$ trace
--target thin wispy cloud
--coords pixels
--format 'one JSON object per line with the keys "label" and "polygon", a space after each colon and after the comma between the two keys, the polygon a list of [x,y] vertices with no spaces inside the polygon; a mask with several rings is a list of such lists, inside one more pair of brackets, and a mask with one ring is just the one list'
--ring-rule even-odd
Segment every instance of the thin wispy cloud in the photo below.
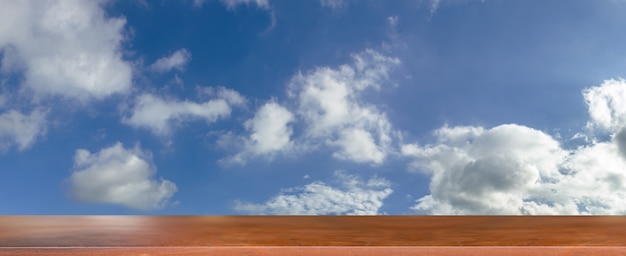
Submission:
{"label": "thin wispy cloud", "polygon": [[220,0],[221,2],[227,6],[227,8],[231,9],[235,9],[237,6],[242,5],[254,5],[262,9],[268,9],[270,8],[269,4],[269,0]]}
{"label": "thin wispy cloud", "polygon": [[150,67],[153,70],[157,72],[166,72],[172,70],[172,69],[183,70],[185,65],[191,60],[191,53],[184,48],[176,51],[169,56],[162,57],[154,62]]}
{"label": "thin wispy cloud", "polygon": [[20,151],[26,150],[34,144],[37,139],[45,135],[46,129],[46,113],[39,110],[34,110],[27,114],[14,110],[9,110],[0,114],[0,150],[5,151],[13,145]]}
{"label": "thin wispy cloud", "polygon": [[147,129],[157,135],[169,135],[175,128],[184,124],[185,122],[197,119],[203,120],[208,124],[212,123],[230,116],[233,107],[239,106],[244,100],[237,92],[223,88],[219,88],[220,92],[217,98],[200,103],[184,100],[186,101],[165,99],[149,94],[143,94],[137,97],[130,114],[122,119],[123,123],[130,125],[134,127]]}
{"label": "thin wispy cloud", "polygon": [[238,201],[235,201],[235,210],[255,214],[290,215],[375,215],[380,214],[379,209],[383,204],[383,200],[393,192],[388,181],[384,179],[375,177],[365,181],[358,177],[353,175],[349,175],[341,171],[335,171],[334,176],[341,184],[337,187],[330,186],[320,181],[315,181],[304,186],[285,189],[278,195],[261,204],[250,203]]}

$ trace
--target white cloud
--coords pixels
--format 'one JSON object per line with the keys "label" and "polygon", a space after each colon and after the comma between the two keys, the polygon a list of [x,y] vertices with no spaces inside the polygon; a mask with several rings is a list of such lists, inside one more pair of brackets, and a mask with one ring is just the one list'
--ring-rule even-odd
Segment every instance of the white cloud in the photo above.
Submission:
{"label": "white cloud", "polygon": [[244,122],[244,126],[251,134],[247,137],[238,137],[231,134],[223,134],[218,142],[226,148],[232,146],[232,144],[242,144],[241,152],[231,157],[221,160],[219,162],[244,164],[250,158],[261,156],[272,158],[276,152],[284,152],[290,149],[293,145],[291,138],[293,132],[291,125],[295,120],[294,116],[289,110],[275,102],[271,101],[263,105],[256,113],[254,117]]}
{"label": "white cloud", "polygon": [[198,95],[202,97],[211,97],[223,99],[227,101],[231,106],[244,106],[247,100],[240,94],[236,91],[219,86],[220,87],[197,87],[196,90]]}
{"label": "white cloud", "polygon": [[202,119],[209,123],[215,122],[220,118],[224,118],[229,116],[232,110],[232,106],[240,105],[244,100],[237,92],[223,88],[219,88],[217,94],[218,98],[207,101],[203,103],[197,103],[188,101],[166,100],[150,94],[144,94],[139,96],[136,100],[130,116],[122,119],[123,123],[136,127],[147,128],[157,135],[169,135],[175,127],[180,126],[182,123],[196,119]]}
{"label": "white cloud", "polygon": [[355,176],[347,175],[342,172],[336,172],[335,177],[342,183],[340,188],[332,187],[321,182],[317,181],[313,182],[302,187],[286,189],[278,195],[273,197],[269,200],[262,204],[255,204],[236,201],[235,210],[255,214],[290,215],[377,215],[379,210],[383,204],[383,200],[393,192],[388,181],[381,178],[374,177],[366,182]]}
{"label": "white cloud", "polygon": [[597,143],[577,149],[563,164],[565,174],[556,188],[569,200],[573,201],[579,208],[579,212],[583,214],[608,215],[609,214],[626,214],[626,175],[626,160],[620,153],[618,140],[611,140],[613,141]]}
{"label": "white cloud", "polygon": [[[289,84],[289,95],[296,100],[298,105],[296,113],[306,124],[304,135],[307,144],[317,145],[321,142],[339,149],[333,154],[337,158],[361,162],[379,163],[383,162],[389,150],[389,145],[391,141],[391,125],[385,114],[372,105],[362,103],[361,94],[367,89],[379,89],[381,84],[388,80],[389,70],[401,62],[397,59],[384,56],[372,50],[367,50],[361,53],[353,55],[354,61],[352,65],[343,65],[335,69],[324,67],[318,68],[309,73],[296,75]],[[355,138],[366,139],[362,141],[354,140]],[[363,149],[358,148],[365,145]]]}
{"label": "white cloud", "polygon": [[555,139],[546,133],[518,125],[502,125],[489,129],[478,127],[443,127],[435,132],[436,142],[430,145],[421,146],[416,144],[404,145],[401,150],[404,155],[413,157],[415,161],[410,165],[410,170],[419,170],[431,176],[430,194],[418,199],[413,209],[419,212],[430,214],[601,214],[626,214],[626,172],[626,128],[625,117],[626,83],[622,80],[607,80],[602,85],[584,90],[583,95],[589,107],[590,120],[586,127],[610,133],[609,141],[586,140],[587,144],[571,150],[563,149]]}
{"label": "white cloud", "polygon": [[[384,56],[372,50],[352,55],[354,62],[350,65],[343,65],[335,69],[328,67],[320,67],[304,74],[300,73],[294,76],[288,84],[288,94],[296,109],[290,110],[273,101],[264,105],[259,109],[254,117],[243,124],[250,133],[248,137],[236,136],[231,133],[223,134],[219,140],[219,145],[244,144],[239,149],[240,153],[219,161],[226,162],[245,163],[248,158],[263,155],[270,158],[277,152],[289,154],[313,151],[323,147],[330,147],[333,151],[332,155],[338,159],[362,163],[380,164],[384,162],[388,154],[395,151],[392,147],[392,137],[396,134],[386,115],[375,106],[364,102],[362,95],[368,89],[378,90],[389,78],[389,70],[400,64],[398,59]],[[292,125],[303,128],[294,136]]]}
{"label": "white cloud", "polygon": [[587,124],[588,128],[595,129],[606,132],[614,133],[616,132],[626,125],[626,82],[622,79],[617,80],[613,79],[605,81],[599,86],[589,88],[583,91],[583,95],[586,103],[587,103],[590,116],[590,120]]}
{"label": "white cloud", "polygon": [[158,72],[167,72],[173,69],[183,70],[184,66],[191,60],[191,53],[187,50],[183,48],[178,50],[169,56],[161,58],[156,61],[151,65],[151,69]]}
{"label": "white cloud", "polygon": [[336,145],[341,149],[337,152],[333,153],[334,157],[341,159],[351,160],[357,162],[367,162],[382,163],[386,155],[385,149],[382,147],[377,145],[369,132],[361,129],[348,129],[341,131],[339,139],[330,143],[332,145]]}
{"label": "white cloud", "polygon": [[249,138],[250,146],[249,144],[250,150],[256,154],[261,154],[275,151],[279,151],[291,144],[290,137],[292,133],[292,129],[288,126],[294,119],[294,115],[285,108],[274,102],[269,102],[262,106],[257,112],[253,119],[251,119],[245,122],[245,127],[252,132]]}
{"label": "white cloud", "polygon": [[269,9],[269,0],[220,0],[223,4],[227,6],[228,9],[234,9],[239,5],[248,5],[255,4],[258,8],[265,9]]}
{"label": "white cloud", "polygon": [[0,149],[5,150],[15,144],[20,151],[27,149],[35,142],[37,138],[43,136],[46,131],[46,115],[43,111],[35,110],[31,111],[31,113],[27,115],[15,110],[10,110],[0,114]]}
{"label": "white cloud", "polygon": [[[432,175],[430,187],[431,194],[420,199],[414,209],[435,214],[518,214],[534,211],[527,205],[544,204],[539,198],[547,196],[543,190],[535,191],[538,189],[548,187],[551,182],[559,181],[560,175],[558,167],[568,153],[561,149],[558,143],[545,133],[527,127],[516,125],[501,125],[488,130],[478,127],[444,127],[437,131],[437,144],[421,147],[414,145],[405,145],[402,149],[403,154],[415,157],[414,168],[419,168]],[[572,213],[571,205],[555,206],[552,210],[558,210],[562,213]]]}
{"label": "white cloud", "polygon": [[107,1],[55,0],[8,0],[0,2],[0,48],[3,52],[2,72],[23,72],[25,86],[45,95],[58,95],[83,101],[93,98],[100,99],[115,93],[124,93],[131,88],[131,66],[121,59],[120,44],[124,39],[122,34],[126,19],[107,17],[101,7]]}
{"label": "white cloud", "polygon": [[176,184],[164,179],[157,180],[153,179],[156,169],[149,162],[149,156],[142,152],[140,148],[126,149],[119,142],[94,154],[84,149],[77,150],[74,159],[75,170],[68,179],[71,186],[70,191],[74,198],[80,201],[88,202],[118,204],[133,208],[145,210],[163,208],[177,190]]}

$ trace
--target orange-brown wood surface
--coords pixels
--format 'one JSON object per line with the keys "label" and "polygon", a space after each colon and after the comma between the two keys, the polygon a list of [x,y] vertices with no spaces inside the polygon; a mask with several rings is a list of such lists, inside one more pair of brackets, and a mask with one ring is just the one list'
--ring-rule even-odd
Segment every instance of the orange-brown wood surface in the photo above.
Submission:
{"label": "orange-brown wood surface", "polygon": [[[320,256],[333,245],[336,250],[364,250],[361,255],[373,255],[371,246],[384,247],[388,250],[419,250],[449,250],[460,250],[460,248],[489,249],[496,255],[508,252],[515,246],[524,246],[525,250],[543,250],[543,255],[579,255],[573,253],[582,250],[612,250],[602,252],[608,255],[626,255],[626,217],[620,216],[398,216],[85,216],[0,216],[0,255],[21,255],[36,254],[59,255],[70,253],[82,254],[91,247],[94,255],[124,254],[129,255],[164,255],[187,250],[187,254],[204,254],[209,250],[223,250],[213,254],[235,255],[245,250],[255,250],[261,253],[263,247],[278,246],[285,250],[298,250],[299,246],[310,246],[309,251],[318,250]],[[132,250],[148,250],[152,253],[133,254]],[[482,251],[483,256],[489,251]]]}
{"label": "orange-brown wood surface", "polygon": [[353,256],[372,256],[376,255],[395,256],[413,256],[417,255],[438,256],[597,256],[621,256],[626,255],[626,249],[617,247],[491,247],[485,246],[463,247],[458,246],[452,247],[441,246],[435,247],[389,247],[385,246],[371,247],[354,246],[346,247],[331,247],[327,246],[317,247],[293,247],[289,246],[273,247],[259,247],[255,246],[237,247],[223,247],[131,247],[97,248],[90,247],[84,248],[20,248],[0,249],[0,255],[5,256],[39,255],[50,256],[80,255],[101,256],[115,255],[142,256],[181,255],[189,256],[210,255],[229,256],[252,255],[275,256],[295,255],[302,256],[326,256],[330,255]]}

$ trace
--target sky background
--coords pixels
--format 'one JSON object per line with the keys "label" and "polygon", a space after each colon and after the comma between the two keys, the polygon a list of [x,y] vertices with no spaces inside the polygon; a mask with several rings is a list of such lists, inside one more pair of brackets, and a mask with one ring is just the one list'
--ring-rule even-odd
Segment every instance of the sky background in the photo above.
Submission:
{"label": "sky background", "polygon": [[0,214],[131,214],[232,215],[262,214],[377,215],[531,214],[535,215],[626,214],[626,80],[626,0],[554,0],[536,1],[512,0],[360,0],[198,0],[162,1],[0,0]]}

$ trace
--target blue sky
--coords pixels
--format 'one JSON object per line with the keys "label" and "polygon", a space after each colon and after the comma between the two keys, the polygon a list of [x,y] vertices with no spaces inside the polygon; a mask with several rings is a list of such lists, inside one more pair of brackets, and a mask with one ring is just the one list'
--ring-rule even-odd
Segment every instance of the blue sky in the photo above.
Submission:
{"label": "blue sky", "polygon": [[626,1],[418,0],[405,1],[349,0],[290,1],[274,0],[99,1],[59,0],[32,1],[2,0],[0,8],[0,214],[190,214],[199,215],[292,214],[347,215],[358,214],[508,214],[561,215],[626,214],[626,106],[626,33]]}

